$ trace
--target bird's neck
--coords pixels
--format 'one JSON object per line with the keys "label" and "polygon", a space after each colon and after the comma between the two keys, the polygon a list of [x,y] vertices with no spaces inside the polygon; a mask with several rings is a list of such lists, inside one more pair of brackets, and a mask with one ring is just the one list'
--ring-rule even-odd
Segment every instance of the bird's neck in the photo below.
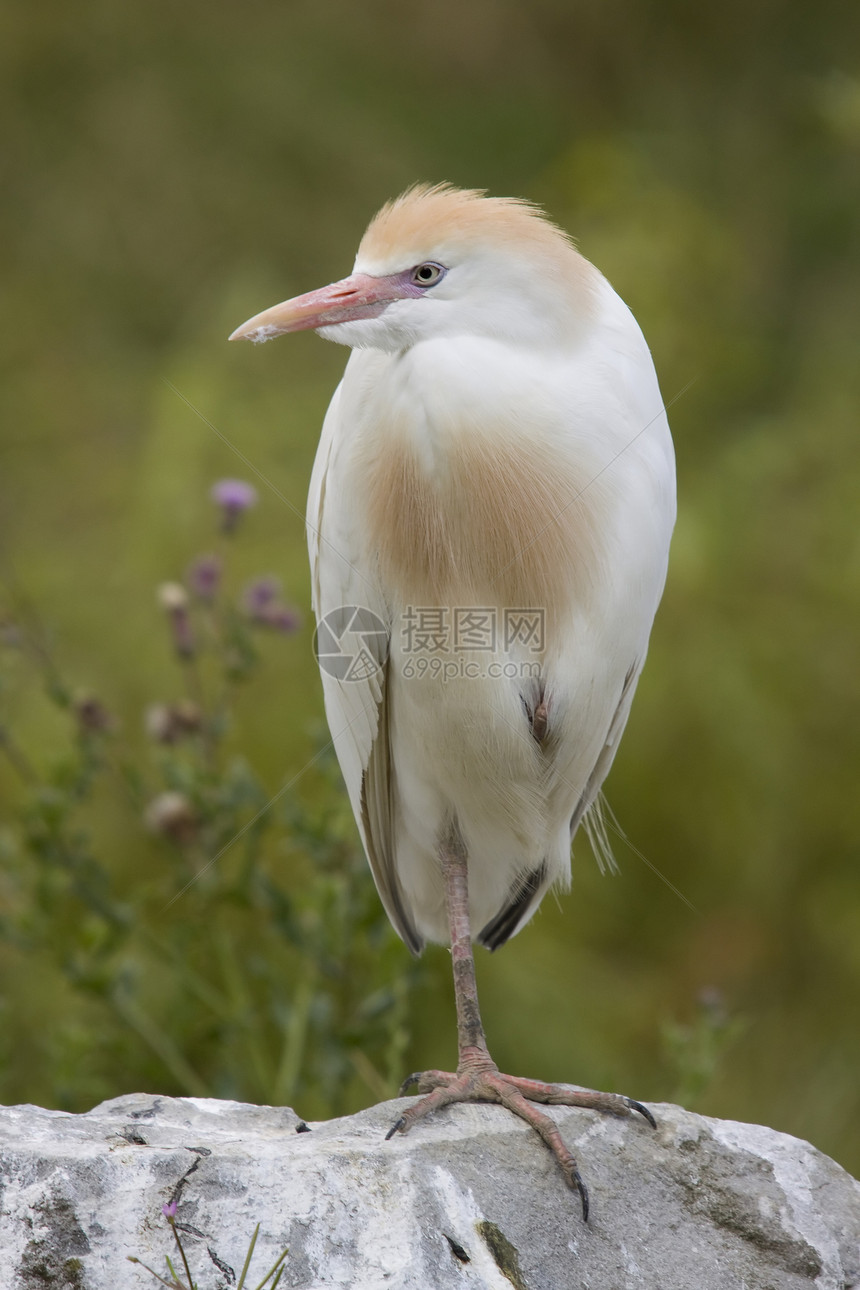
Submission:
{"label": "bird's neck", "polygon": [[353,480],[367,518],[368,551],[374,554],[387,595],[402,604],[487,605],[545,609],[550,618],[557,613],[567,614],[577,601],[584,603],[604,561],[598,509],[606,503],[599,487],[592,489],[590,463],[576,462],[576,452],[559,450],[561,437],[522,407],[491,405],[483,417],[474,399],[459,420],[449,409],[441,417],[426,416],[432,401],[422,401],[420,416],[413,417],[402,407],[385,415],[382,400],[363,424],[354,461]]}

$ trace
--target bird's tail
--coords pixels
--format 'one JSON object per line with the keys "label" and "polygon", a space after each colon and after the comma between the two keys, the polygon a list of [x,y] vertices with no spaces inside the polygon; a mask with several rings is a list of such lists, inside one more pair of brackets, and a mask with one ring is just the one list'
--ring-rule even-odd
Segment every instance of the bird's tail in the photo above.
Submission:
{"label": "bird's tail", "polygon": [[582,824],[601,873],[617,873],[619,869],[608,834],[609,826],[623,838],[624,834],[615,815],[602,792],[598,792],[594,801],[584,814]]}

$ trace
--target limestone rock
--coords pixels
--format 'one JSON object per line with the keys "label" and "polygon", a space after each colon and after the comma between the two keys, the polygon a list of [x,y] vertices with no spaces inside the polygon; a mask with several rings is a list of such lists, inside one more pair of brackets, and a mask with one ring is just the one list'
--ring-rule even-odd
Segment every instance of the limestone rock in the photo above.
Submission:
{"label": "limestone rock", "polygon": [[301,1122],[292,1111],[223,1101],[135,1094],[109,1101],[80,1116],[26,1106],[0,1109],[0,1290],[155,1290],[158,1284],[130,1255],[166,1274],[165,1254],[176,1255],[161,1204],[177,1199],[177,1218],[198,1290],[226,1290],[235,1286],[254,1225],[262,1224],[247,1289],[256,1286],[285,1244],[291,1247],[280,1287],[355,1287],[361,1290],[512,1290],[802,1290],[845,1290],[860,1284],[860,1184],[808,1144],[766,1128],[699,1117],[672,1106],[652,1107],[659,1123],[656,1133],[638,1118],[620,1120],[566,1107],[550,1109],[578,1157],[592,1196],[592,1214],[584,1225],[577,1196],[567,1190],[555,1162],[531,1130],[497,1106],[457,1105],[386,1143],[383,1136],[408,1100],[392,1102],[297,1133]]}

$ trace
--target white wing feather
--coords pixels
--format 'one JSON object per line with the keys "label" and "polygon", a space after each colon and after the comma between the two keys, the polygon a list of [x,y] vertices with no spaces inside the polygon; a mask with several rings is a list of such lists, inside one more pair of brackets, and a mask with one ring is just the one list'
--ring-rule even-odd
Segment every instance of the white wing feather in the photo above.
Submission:
{"label": "white wing feather", "polygon": [[[348,680],[341,680],[321,668],[327,719],[346,787],[378,891],[392,924],[412,951],[418,953],[424,945],[407,911],[396,870],[393,839],[392,772],[389,744],[388,671],[386,646],[384,666]],[[337,616],[345,607],[354,606],[369,610],[390,631],[390,613],[372,568],[360,568],[361,541],[357,540],[355,510],[347,482],[338,473],[338,445],[343,442],[340,418],[341,385],[329,405],[312,474],[308,499],[307,522],[313,606],[318,625],[330,614]]]}

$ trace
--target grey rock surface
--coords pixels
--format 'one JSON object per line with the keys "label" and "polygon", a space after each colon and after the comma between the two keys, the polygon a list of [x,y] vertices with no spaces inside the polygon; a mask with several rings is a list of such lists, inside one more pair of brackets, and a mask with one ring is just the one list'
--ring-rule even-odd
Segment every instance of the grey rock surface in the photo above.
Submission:
{"label": "grey rock surface", "polygon": [[262,1225],[247,1287],[255,1287],[285,1244],[290,1246],[281,1287],[416,1290],[488,1288],[492,1290],[622,1290],[645,1287],[663,1290],[841,1290],[860,1285],[860,1184],[810,1145],[767,1128],[699,1117],[672,1106],[653,1107],[659,1128],[570,1108],[551,1108],[591,1187],[592,1215],[584,1225],[577,1196],[567,1190],[555,1162],[533,1132],[498,1106],[459,1105],[387,1143],[383,1137],[408,1098],[300,1131],[293,1111],[212,1100],[135,1094],[106,1102],[85,1115],[74,1115],[26,1106],[0,1109],[0,1289],[10,1290],[152,1290],[158,1284],[130,1255],[166,1274],[165,1253],[176,1254],[161,1204],[177,1199],[177,1218],[199,1290],[226,1290],[236,1284],[254,1225]]}

